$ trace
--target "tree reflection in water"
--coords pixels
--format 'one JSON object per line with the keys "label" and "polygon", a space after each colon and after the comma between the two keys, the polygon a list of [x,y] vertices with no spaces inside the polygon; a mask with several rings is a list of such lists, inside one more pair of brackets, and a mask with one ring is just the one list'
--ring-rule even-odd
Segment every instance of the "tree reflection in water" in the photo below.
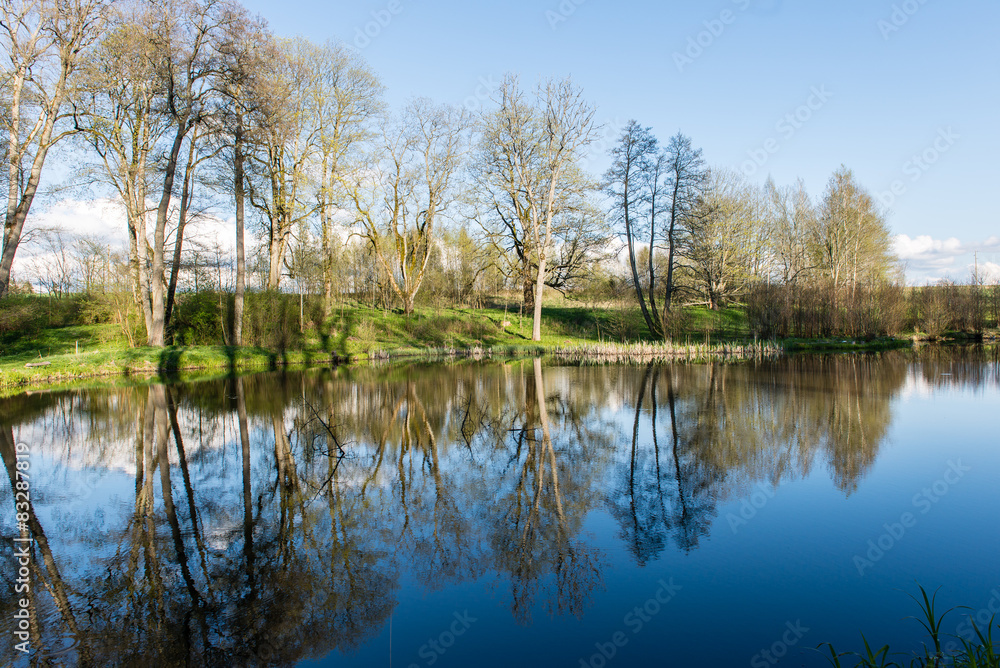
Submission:
{"label": "tree reflection in water", "polygon": [[[718,504],[762,482],[774,486],[825,465],[836,487],[850,495],[873,464],[892,420],[891,401],[909,381],[977,385],[996,381],[995,348],[871,356],[797,357],[754,365],[552,367],[535,360],[502,364],[432,365],[265,375],[187,385],[136,387],[21,396],[3,402],[0,449],[9,479],[0,502],[12,508],[17,442],[30,443],[34,472],[29,527],[34,538],[31,597],[33,645],[51,650],[76,645],[62,657],[35,656],[36,665],[128,665],[291,665],[303,659],[359,649],[382,631],[395,607],[403,576],[429,591],[492,577],[518,623],[529,624],[535,611],[582,616],[600,587],[607,559],[583,531],[591,513],[609,513],[637,564],[648,564],[670,548],[693,551],[712,528]],[[10,634],[16,597],[4,596],[2,632]],[[2,576],[13,593],[13,577],[7,568]],[[8,645],[4,663],[15,659]]]}

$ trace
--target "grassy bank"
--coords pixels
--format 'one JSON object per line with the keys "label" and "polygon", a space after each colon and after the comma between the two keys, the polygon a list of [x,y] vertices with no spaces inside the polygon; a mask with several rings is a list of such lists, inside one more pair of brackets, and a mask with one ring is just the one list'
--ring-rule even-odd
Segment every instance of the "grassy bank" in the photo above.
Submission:
{"label": "grassy bank", "polygon": [[328,324],[329,335],[319,338],[307,321],[301,332],[297,317],[274,320],[273,329],[282,331],[280,337],[258,338],[262,345],[239,348],[204,344],[222,337],[216,333],[200,337],[185,331],[177,338],[190,344],[163,348],[131,347],[120,328],[111,324],[82,324],[87,318],[74,315],[72,302],[35,297],[18,304],[17,308],[49,309],[48,317],[36,316],[31,327],[0,329],[0,393],[6,395],[26,389],[64,384],[75,380],[112,377],[175,378],[184,372],[199,371],[234,372],[323,365],[348,360],[448,359],[462,356],[483,357],[518,357],[549,354],[571,361],[696,361],[774,356],[786,350],[840,351],[882,349],[909,344],[891,338],[872,342],[791,340],[782,345],[754,343],[741,309],[710,310],[698,307],[687,308],[677,319],[672,344],[651,340],[636,308],[582,305],[555,299],[543,309],[542,342],[530,342],[531,319],[503,308],[420,308],[408,318],[398,311],[376,309],[352,303],[337,308]]}

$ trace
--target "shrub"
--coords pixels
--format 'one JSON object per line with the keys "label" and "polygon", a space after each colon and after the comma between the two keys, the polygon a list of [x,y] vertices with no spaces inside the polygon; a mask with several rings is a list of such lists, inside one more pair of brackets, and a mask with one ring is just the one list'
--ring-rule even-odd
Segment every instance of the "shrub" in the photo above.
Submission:
{"label": "shrub", "polygon": [[300,331],[298,296],[274,291],[247,294],[244,312],[244,345],[255,346],[276,350],[300,349],[303,345],[303,337]]}
{"label": "shrub", "polygon": [[170,320],[174,343],[178,345],[218,345],[225,342],[220,294],[216,292],[199,292],[199,293],[179,295]]}

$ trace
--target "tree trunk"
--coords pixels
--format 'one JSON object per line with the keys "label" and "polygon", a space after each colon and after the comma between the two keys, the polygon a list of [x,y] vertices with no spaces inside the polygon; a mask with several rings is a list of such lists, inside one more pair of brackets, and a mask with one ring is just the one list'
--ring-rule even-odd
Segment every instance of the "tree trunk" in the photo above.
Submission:
{"label": "tree trunk", "polygon": [[244,181],[243,134],[242,116],[237,114],[234,148],[234,185],[236,225],[236,280],[234,306],[233,346],[243,346],[242,332],[244,305],[245,279],[245,269],[244,208],[245,204]]}
{"label": "tree trunk", "polygon": [[533,311],[534,311],[533,320],[532,337],[531,341],[541,341],[541,329],[542,299],[544,287],[546,260],[544,249],[539,256],[538,270],[535,288]]}
{"label": "tree trunk", "polygon": [[196,142],[192,140],[189,144],[189,154],[182,189],[178,221],[178,226],[175,236],[175,242],[164,316],[164,329],[168,330],[174,304],[176,288],[179,276],[181,260],[184,230],[187,222],[194,176]]}
{"label": "tree trunk", "polygon": [[287,243],[287,235],[285,231],[287,224],[285,221],[279,219],[278,226],[277,238],[273,239],[269,249],[269,267],[267,287],[268,290],[279,290],[282,274],[281,269]]}
{"label": "tree trunk", "polygon": [[166,224],[179,154],[185,136],[187,132],[186,119],[179,120],[173,144],[166,165],[161,197],[157,212],[156,226],[154,232],[153,255],[150,280],[152,323],[147,339],[149,346],[162,347],[165,341],[165,269],[164,252]]}
{"label": "tree trunk", "polygon": [[522,312],[533,312],[535,301],[535,282],[528,273],[525,273],[522,288]]}
{"label": "tree trunk", "polygon": [[667,274],[665,282],[666,290],[663,313],[664,317],[671,311],[674,288],[673,283],[673,277],[675,261],[675,255],[676,243],[675,239],[676,227],[675,221],[672,216],[668,234],[668,247]]}

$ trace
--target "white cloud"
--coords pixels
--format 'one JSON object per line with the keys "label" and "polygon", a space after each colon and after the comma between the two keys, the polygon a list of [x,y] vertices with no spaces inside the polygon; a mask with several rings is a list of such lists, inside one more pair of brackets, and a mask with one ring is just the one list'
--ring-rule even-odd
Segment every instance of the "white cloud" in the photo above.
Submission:
{"label": "white cloud", "polygon": [[962,281],[970,277],[976,265],[975,254],[979,253],[979,269],[988,281],[1000,280],[1000,268],[989,254],[1000,254],[1000,236],[991,236],[984,241],[964,242],[955,237],[936,239],[928,235],[923,235],[912,238],[904,233],[893,238],[894,250],[899,259],[905,263],[908,282],[912,284],[932,283],[945,278]]}

